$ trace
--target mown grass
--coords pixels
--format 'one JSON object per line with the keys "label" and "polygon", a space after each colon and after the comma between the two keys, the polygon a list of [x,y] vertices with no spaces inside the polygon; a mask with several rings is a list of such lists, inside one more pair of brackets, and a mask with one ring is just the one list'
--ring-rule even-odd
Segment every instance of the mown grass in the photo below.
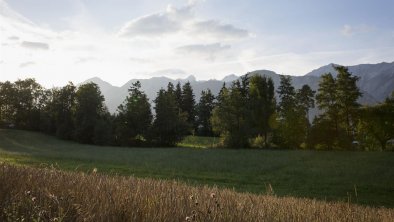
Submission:
{"label": "mown grass", "polygon": [[394,221],[394,209],[364,207],[342,202],[332,203],[307,199],[286,197],[280,198],[273,195],[264,195],[242,194],[229,190],[198,186],[188,186],[179,182],[171,181],[100,175],[93,171],[89,173],[66,172],[53,169],[39,169],[27,167],[19,167],[0,163],[0,221],[7,221],[358,221]]}
{"label": "mown grass", "polygon": [[161,179],[177,179],[193,185],[203,184],[229,188],[233,188],[237,191],[257,193],[264,193],[269,183],[273,188],[274,193],[279,196],[288,196],[314,198],[323,200],[346,201],[350,200],[354,203],[376,206],[394,207],[394,152],[349,152],[307,151],[277,150],[236,150],[214,149],[164,148],[134,148],[102,147],[87,145],[83,145],[67,141],[62,141],[50,136],[38,133],[14,130],[0,130],[0,160],[5,162],[24,165],[41,166],[48,166],[53,165],[60,169],[86,172],[96,168],[101,173],[107,174],[130,175]]}

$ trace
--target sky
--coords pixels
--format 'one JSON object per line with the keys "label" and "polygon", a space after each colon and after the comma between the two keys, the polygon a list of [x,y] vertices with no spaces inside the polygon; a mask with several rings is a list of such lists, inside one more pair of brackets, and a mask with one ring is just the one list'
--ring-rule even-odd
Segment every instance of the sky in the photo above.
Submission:
{"label": "sky", "polygon": [[46,87],[61,86],[70,81],[78,83],[92,77],[98,77],[114,85],[120,86],[131,79],[164,76],[172,78],[184,78],[193,74],[198,80],[221,79],[230,74],[242,75],[250,71],[265,69],[288,75],[303,75],[316,68],[331,63],[350,65],[365,63],[394,62],[394,1],[390,0],[247,0],[240,1],[230,0],[77,0],[0,0],[0,81],[14,81],[20,78],[34,78]]}

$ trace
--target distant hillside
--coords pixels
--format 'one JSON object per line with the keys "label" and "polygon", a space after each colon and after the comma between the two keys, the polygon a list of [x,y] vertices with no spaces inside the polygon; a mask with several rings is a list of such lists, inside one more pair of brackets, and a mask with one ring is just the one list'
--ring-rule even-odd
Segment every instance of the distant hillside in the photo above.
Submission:
{"label": "distant hillside", "polygon": [[[147,95],[151,103],[156,96],[158,91],[162,88],[166,88],[168,83],[171,82],[175,85],[179,82],[183,84],[189,81],[194,91],[196,98],[197,103],[198,101],[202,90],[210,89],[214,95],[218,94],[223,84],[223,81],[216,80],[198,81],[192,76],[187,77],[189,78],[183,79],[176,79],[176,80],[165,77],[155,77],[148,79],[133,79],[129,81],[121,87],[113,86],[106,82],[96,77],[85,81],[81,84],[89,82],[93,82],[97,84],[100,88],[105,98],[105,101],[110,112],[115,112],[117,108],[124,100],[128,94],[128,90],[134,82],[139,81],[141,82],[141,88]],[[225,82],[230,82],[233,80]]]}
{"label": "distant hillside", "polygon": [[[175,85],[178,81],[183,84],[189,81],[193,88],[196,98],[196,102],[198,102],[202,90],[210,89],[216,96],[225,81],[229,85],[234,80],[240,78],[233,74],[227,76],[221,80],[217,80],[197,81],[194,76],[190,76],[185,79],[172,79],[165,77],[155,77],[148,79],[133,79],[120,87],[113,86],[97,77],[85,81],[82,83],[93,82],[99,85],[104,96],[110,112],[115,112],[117,108],[124,100],[128,94],[128,90],[132,84],[137,81],[141,81],[142,89],[147,95],[151,102],[155,98],[158,91],[162,88],[166,88],[169,81]],[[363,104],[374,104],[382,101],[390,95],[394,90],[394,62],[390,63],[364,64],[353,66],[349,66],[349,70],[352,74],[360,77],[358,85],[363,93],[363,97],[358,101]],[[293,76],[293,84],[296,89],[301,88],[303,84],[308,84],[312,89],[317,90],[319,81],[321,75],[329,72],[336,76],[332,63],[314,70],[303,76]],[[276,87],[278,87],[280,80],[279,74],[268,70],[257,70],[249,73],[252,75],[264,75],[272,78]]]}
{"label": "distant hillside", "polygon": [[[356,76],[359,76],[358,86],[365,95],[363,97],[362,102],[367,103],[374,103],[382,101],[390,95],[394,90],[394,62],[390,63],[368,64],[354,65],[356,66],[348,66],[349,72]],[[331,72],[335,77],[337,74],[333,67],[334,64],[330,64],[312,71],[305,75],[311,77],[311,76],[318,77],[325,73]]]}

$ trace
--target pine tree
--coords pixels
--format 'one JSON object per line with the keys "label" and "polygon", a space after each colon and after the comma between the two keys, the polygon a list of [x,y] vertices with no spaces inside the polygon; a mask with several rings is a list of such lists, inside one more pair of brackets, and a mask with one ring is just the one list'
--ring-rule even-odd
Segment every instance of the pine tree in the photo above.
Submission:
{"label": "pine tree", "polygon": [[348,137],[353,138],[354,127],[358,108],[361,106],[357,101],[362,94],[356,84],[359,79],[360,78],[356,76],[352,76],[349,72],[347,67],[341,66],[334,67],[338,73],[337,78],[336,85],[337,83],[336,91],[337,97],[337,103],[339,108],[341,119],[345,126]]}
{"label": "pine tree", "polygon": [[154,100],[155,104],[155,111],[156,115],[153,124],[151,132],[151,138],[156,145],[165,146],[173,146],[183,138],[186,134],[188,126],[187,123],[186,115],[179,111],[178,105],[174,94],[170,87],[168,87],[168,91],[161,89],[158,93],[156,99]]}
{"label": "pine tree", "polygon": [[212,93],[210,89],[206,90],[201,91],[201,96],[198,104],[196,109],[197,115],[198,135],[205,136],[213,136],[213,133],[210,119],[212,114],[213,108],[215,107],[215,103],[214,102],[215,98]]}
{"label": "pine tree", "polygon": [[117,131],[120,142],[123,145],[141,145],[146,139],[147,133],[152,121],[151,107],[146,94],[141,91],[141,83],[138,81],[131,86],[129,90],[129,94],[123,104],[118,107],[118,122]]}
{"label": "pine tree", "polygon": [[181,107],[182,101],[182,88],[180,82],[178,82],[175,89],[175,96],[178,106]]}
{"label": "pine tree", "polygon": [[278,132],[279,136],[278,140],[279,145],[284,146],[288,148],[299,148],[301,144],[305,141],[306,135],[306,129],[304,126],[306,121],[305,116],[302,111],[298,105],[296,97],[296,93],[295,89],[292,85],[292,80],[290,76],[286,76],[280,75],[280,85],[277,90],[280,101],[279,103],[278,110],[280,120],[279,121],[279,127]]}
{"label": "pine tree", "polygon": [[297,90],[296,97],[297,103],[300,107],[304,113],[306,117],[306,119],[309,119],[309,109],[314,108],[315,106],[315,101],[314,99],[315,95],[315,91],[312,90],[309,85],[303,85],[302,88]]}
{"label": "pine tree", "polygon": [[246,79],[239,81],[240,80],[234,81],[230,89],[223,87],[219,95],[218,100],[218,104],[213,111],[212,120],[212,125],[215,132],[221,135],[223,142],[226,147],[240,148],[244,148],[249,146],[248,139],[250,129],[247,122],[248,118],[248,85]]}
{"label": "pine tree", "polygon": [[186,113],[187,117],[187,122],[190,126],[191,127],[191,131],[194,131],[196,127],[195,114],[196,116],[195,109],[195,102],[193,90],[191,86],[190,82],[188,82],[184,84],[182,88],[182,96],[180,108],[181,108],[182,112]]}
{"label": "pine tree", "polygon": [[349,73],[347,68],[342,66],[334,66],[335,70],[339,73],[336,79],[329,73],[322,76],[319,85],[318,92],[316,96],[316,100],[319,108],[324,112],[321,117],[326,119],[329,124],[333,129],[334,135],[332,135],[334,140],[334,147],[328,147],[331,148],[340,148],[345,149],[351,146],[355,124],[356,116],[359,105],[356,100],[361,96],[361,94],[356,84],[358,80],[358,77],[353,76]]}
{"label": "pine tree", "polygon": [[259,136],[264,136],[264,145],[267,146],[268,144],[268,133],[272,131],[272,120],[274,116],[276,104],[274,90],[274,85],[272,79],[264,76],[256,75],[250,78],[249,96],[250,101],[249,104],[250,114],[249,119],[250,125],[253,130],[252,133],[254,137]]}

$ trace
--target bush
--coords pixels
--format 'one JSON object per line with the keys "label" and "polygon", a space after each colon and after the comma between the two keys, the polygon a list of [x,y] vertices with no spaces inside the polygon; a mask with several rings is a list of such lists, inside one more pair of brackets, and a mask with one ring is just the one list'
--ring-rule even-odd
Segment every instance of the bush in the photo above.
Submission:
{"label": "bush", "polygon": [[250,140],[250,146],[254,148],[262,148],[266,147],[266,145],[264,141],[264,137],[260,135],[258,135],[258,136]]}

